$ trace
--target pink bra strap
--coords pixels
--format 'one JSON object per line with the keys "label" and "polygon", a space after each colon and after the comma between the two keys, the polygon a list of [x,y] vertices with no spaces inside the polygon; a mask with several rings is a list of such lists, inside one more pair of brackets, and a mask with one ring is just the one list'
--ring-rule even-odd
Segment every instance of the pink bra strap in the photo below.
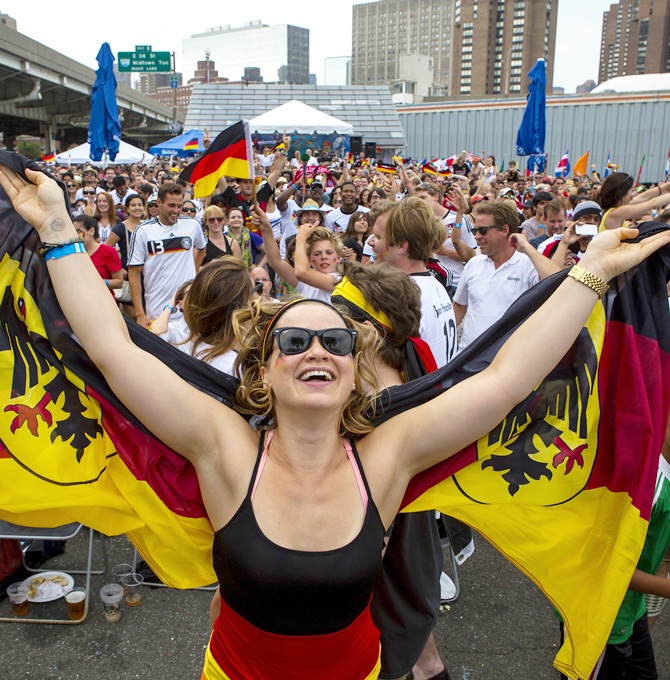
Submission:
{"label": "pink bra strap", "polygon": [[251,498],[252,500],[254,495],[267,459],[268,449],[274,433],[274,430],[269,430],[267,432],[264,450],[263,450],[252,489],[251,494]]}
{"label": "pink bra strap", "polygon": [[[367,512],[368,500],[368,494],[358,465],[353,453],[351,445],[347,439],[343,439],[343,443],[349,460],[355,475],[364,508]],[[251,498],[252,500],[261,477],[267,459],[269,446],[275,431],[270,429],[267,433],[265,445],[259,463],[257,472],[251,492]]]}
{"label": "pink bra strap", "polygon": [[347,439],[343,439],[343,443],[354,472],[359,489],[364,509],[366,512],[368,505],[368,495],[359,466],[353,453],[351,445]]}

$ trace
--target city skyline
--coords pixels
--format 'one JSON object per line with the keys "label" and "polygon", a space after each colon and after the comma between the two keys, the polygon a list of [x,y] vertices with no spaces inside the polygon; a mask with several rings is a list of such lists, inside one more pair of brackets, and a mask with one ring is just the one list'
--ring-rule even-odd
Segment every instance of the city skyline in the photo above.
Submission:
{"label": "city skyline", "polygon": [[[244,22],[260,20],[269,25],[287,24],[310,29],[310,72],[316,74],[318,84],[324,84],[324,58],[351,54],[352,5],[365,3],[343,0],[332,13],[314,12],[314,3],[303,0],[295,0],[288,9],[267,0],[258,0],[250,9],[237,5],[235,16],[228,12],[212,12],[212,5],[201,0],[192,0],[185,12],[182,3],[166,2],[158,9],[137,4],[131,11],[116,12],[113,8],[101,20],[86,8],[65,14],[50,1],[38,0],[28,3],[18,0],[5,0],[0,7],[0,11],[14,17],[20,32],[92,68],[96,68],[95,57],[102,41],[109,42],[113,52],[132,51],[135,45],[150,44],[155,50],[176,51],[177,71],[182,69],[182,40],[217,25],[241,26]],[[589,4],[577,0],[559,0],[554,78],[554,85],[564,87],[567,92],[574,92],[576,86],[590,78],[597,81],[603,11],[610,8],[610,0],[593,0]],[[185,81],[192,75],[184,73]],[[251,54],[249,66],[254,66]]]}

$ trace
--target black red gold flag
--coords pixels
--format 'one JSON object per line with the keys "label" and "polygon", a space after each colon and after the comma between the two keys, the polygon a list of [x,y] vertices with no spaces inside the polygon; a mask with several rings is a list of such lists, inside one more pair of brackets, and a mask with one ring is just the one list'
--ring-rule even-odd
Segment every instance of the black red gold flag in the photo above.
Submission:
{"label": "black red gold flag", "polygon": [[[660,252],[615,280],[566,356],[530,396],[514,408],[497,428],[459,453],[412,479],[403,505],[406,511],[436,508],[473,526],[541,588],[565,619],[567,636],[554,664],[570,677],[587,679],[605,643],[641,550],[650,512],[657,465],[670,402],[670,317],[665,283],[670,271],[670,253]],[[125,532],[164,582],[181,588],[212,582],[211,552],[212,534],[192,467],[143,428],[120,403],[78,343],[59,308],[43,259],[37,255],[38,234],[18,216],[0,189],[0,484],[0,518],[23,524],[50,527],[77,520],[111,535]],[[563,282],[564,272],[541,282],[518,300],[502,319],[445,368],[381,394],[374,417],[378,423],[427,401],[489,365],[504,341]],[[131,338],[192,384],[235,409],[236,380],[174,348],[130,321]],[[0,151],[0,161],[21,173],[30,162],[15,154]],[[641,231],[647,233],[667,226],[649,222]]]}
{"label": "black red gold flag", "polygon": [[215,138],[206,152],[182,171],[180,178],[194,185],[194,197],[199,198],[207,197],[213,193],[220,178],[227,175],[238,178],[254,179],[253,160],[253,149],[247,120],[239,122],[224,130]]}
{"label": "black red gold flag", "polygon": [[381,162],[377,162],[376,169],[380,172],[387,174],[396,174],[396,170],[397,170],[395,165]]}

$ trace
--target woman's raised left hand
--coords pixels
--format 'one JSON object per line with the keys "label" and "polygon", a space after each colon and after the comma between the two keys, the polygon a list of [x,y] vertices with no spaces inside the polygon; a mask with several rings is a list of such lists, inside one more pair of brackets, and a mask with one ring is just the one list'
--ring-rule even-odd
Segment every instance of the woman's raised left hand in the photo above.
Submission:
{"label": "woman's raised left hand", "polygon": [[629,228],[619,228],[600,232],[590,243],[584,256],[578,264],[606,281],[608,281],[633,267],[657,250],[666,245],[670,245],[670,229],[666,231],[652,235],[637,243],[625,242],[625,239],[633,239],[639,234],[639,229]]}

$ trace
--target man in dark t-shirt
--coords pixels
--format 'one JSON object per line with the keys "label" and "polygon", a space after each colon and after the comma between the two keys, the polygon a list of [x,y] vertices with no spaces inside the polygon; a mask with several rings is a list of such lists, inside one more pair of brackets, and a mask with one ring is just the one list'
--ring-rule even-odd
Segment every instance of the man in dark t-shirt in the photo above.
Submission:
{"label": "man in dark t-shirt", "polygon": [[[227,183],[224,177],[219,182],[222,197],[227,210],[234,207],[241,209],[247,218],[252,214],[254,205],[254,180],[237,178],[238,193]],[[266,211],[268,201],[274,194],[275,189],[282,168],[287,160],[284,153],[277,153],[271,167],[266,181],[256,190],[256,199],[261,210]]]}

